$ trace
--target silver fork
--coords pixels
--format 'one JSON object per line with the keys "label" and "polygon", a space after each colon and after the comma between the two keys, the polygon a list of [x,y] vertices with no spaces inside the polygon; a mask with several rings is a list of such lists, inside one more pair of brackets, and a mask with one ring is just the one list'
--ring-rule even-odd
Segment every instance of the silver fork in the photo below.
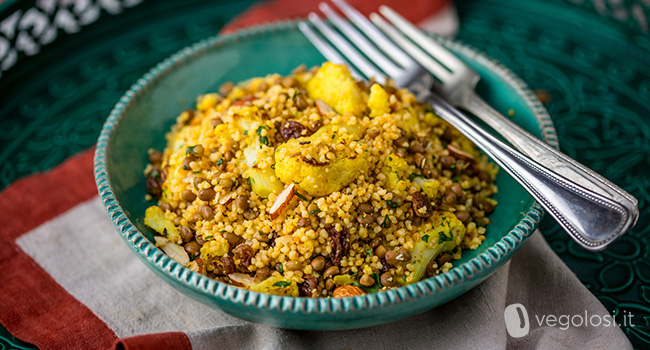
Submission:
{"label": "silver fork", "polygon": [[348,17],[350,22],[343,19],[325,3],[320,3],[319,8],[339,31],[347,37],[349,41],[328,25],[315,13],[309,13],[309,21],[324,36],[322,37],[306,22],[299,23],[299,28],[321,53],[329,60],[336,63],[348,64],[339,51],[359,70],[351,69],[356,76],[369,78],[374,77],[379,83],[390,77],[398,85],[407,88],[413,92],[421,102],[430,104],[436,113],[469,138],[526,189],[560,224],[577,242],[587,249],[594,250],[603,249],[616,238],[631,228],[638,217],[622,204],[587,188],[578,183],[567,178],[518,152],[483,129],[433,92],[433,76],[398,47],[360,13],[341,0],[332,0]]}
{"label": "silver fork", "polygon": [[475,93],[475,88],[480,78],[478,73],[436,41],[422,32],[414,25],[387,6],[380,6],[379,11],[392,25],[392,26],[376,13],[370,15],[371,21],[385,33],[399,46],[441,82],[435,86],[435,90],[451,104],[463,108],[477,116],[501,135],[520,151],[561,175],[593,191],[622,204],[629,212],[634,224],[638,216],[638,200],[630,194],[592,170],[535,137],[495,110]]}

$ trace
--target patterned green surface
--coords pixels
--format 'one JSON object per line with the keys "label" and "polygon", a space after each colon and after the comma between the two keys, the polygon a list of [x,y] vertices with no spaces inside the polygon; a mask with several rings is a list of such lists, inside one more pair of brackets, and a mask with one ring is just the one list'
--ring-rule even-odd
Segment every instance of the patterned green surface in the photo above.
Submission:
{"label": "patterned green surface", "polygon": [[547,217],[542,222],[541,229],[553,249],[615,316],[632,313],[635,326],[622,327],[636,348],[650,347],[650,245],[648,207],[650,182],[649,173],[650,137],[650,54],[649,37],[636,31],[632,22],[625,23],[624,29],[598,17],[576,12],[557,2],[546,2],[543,6],[535,2],[510,2],[505,7],[502,1],[459,2],[462,23],[460,39],[488,53],[513,70],[534,89],[542,89],[550,93],[551,100],[547,107],[554,120],[562,150],[628,190],[640,200],[641,217],[634,230],[620,239],[603,252],[588,252],[573,242],[553,220]]}
{"label": "patterned green surface", "polygon": [[[554,119],[563,150],[601,173],[637,196],[640,201],[641,216],[635,229],[604,252],[591,253],[577,247],[550,218],[544,220],[542,228],[551,246],[596,296],[616,315],[633,312],[635,326],[623,328],[637,348],[650,347],[650,276],[649,221],[650,180],[648,176],[650,145],[650,120],[647,116],[650,103],[650,38],[638,29],[647,29],[646,8],[638,1],[566,1],[516,1],[478,0],[457,2],[462,21],[460,39],[488,53],[515,71],[532,87],[549,91],[552,98],[547,107]],[[53,44],[42,46],[38,54],[27,57],[28,45],[17,55],[19,62],[0,77],[0,190],[21,176],[53,167],[74,153],[92,146],[110,109],[125,90],[150,67],[179,48],[214,33],[225,21],[254,1],[210,1],[193,0],[184,2],[166,1],[149,1],[125,10],[121,8],[101,8],[102,17],[92,25],[92,8],[67,8],[74,23],[86,28],[73,36],[74,26],[60,24],[59,36]],[[0,69],[10,64],[12,58],[3,47],[3,40],[16,45],[19,36],[0,32]],[[2,7],[2,19],[20,9],[23,16],[30,2],[14,1]],[[21,348],[26,346],[0,329],[0,348]],[[47,43],[50,38],[44,29],[27,27],[25,31],[35,42]],[[125,8],[140,1],[117,1]]]}

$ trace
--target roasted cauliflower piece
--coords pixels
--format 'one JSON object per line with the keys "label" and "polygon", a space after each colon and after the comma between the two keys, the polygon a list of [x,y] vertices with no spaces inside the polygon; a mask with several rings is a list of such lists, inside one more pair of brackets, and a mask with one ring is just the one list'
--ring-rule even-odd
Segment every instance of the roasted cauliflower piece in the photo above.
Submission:
{"label": "roasted cauliflower piece", "polygon": [[436,211],[429,224],[424,227],[422,231],[423,233],[411,253],[412,258],[411,262],[415,268],[413,272],[412,280],[408,282],[418,281],[425,275],[427,264],[443,252],[448,252],[453,250],[461,244],[466,232],[466,228],[463,224],[453,213]]}
{"label": "roasted cauliflower piece", "polygon": [[294,183],[298,189],[314,196],[323,196],[342,189],[359,176],[368,172],[369,164],[363,154],[359,154],[350,147],[351,142],[360,138],[363,134],[363,129],[357,125],[334,125],[330,124],[321,128],[311,136],[293,139],[278,147],[275,156],[276,165],[275,171],[280,180],[285,183]]}
{"label": "roasted cauliflower piece", "polygon": [[368,100],[368,106],[370,110],[370,116],[373,117],[389,113],[391,112],[389,97],[388,93],[378,84],[373,84],[370,88],[370,94]]}
{"label": "roasted cauliflower piece", "polygon": [[149,227],[153,229],[162,236],[167,238],[170,241],[176,243],[182,243],[182,239],[178,230],[170,220],[166,218],[164,213],[160,207],[156,206],[152,206],[146,209],[145,214],[144,224]]}
{"label": "roasted cauliflower piece", "polygon": [[364,101],[362,93],[346,66],[331,63],[328,62],[323,64],[313,77],[306,83],[306,89],[310,97],[322,100],[330,106],[340,114],[347,114],[360,115],[366,107]]}

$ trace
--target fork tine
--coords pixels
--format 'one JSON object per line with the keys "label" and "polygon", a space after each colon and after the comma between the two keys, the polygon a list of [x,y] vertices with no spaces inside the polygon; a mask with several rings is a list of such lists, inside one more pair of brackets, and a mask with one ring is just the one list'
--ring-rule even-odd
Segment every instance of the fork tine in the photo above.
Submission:
{"label": "fork tine", "polygon": [[363,75],[354,68],[350,66],[346,60],[341,56],[339,52],[319,36],[316,33],[307,23],[301,21],[297,24],[299,29],[317,49],[320,53],[321,52],[328,61],[339,64],[345,64],[348,68],[352,76],[356,79],[363,79]]}
{"label": "fork tine", "polygon": [[414,44],[376,13],[371,13],[370,16],[371,21],[379,28],[383,31],[399,46],[424,67],[432,73],[437,78],[444,83],[449,82],[452,77],[452,73],[439,63],[428,55],[420,48]]}
{"label": "fork tine", "polygon": [[403,67],[408,67],[414,65],[415,63],[412,58],[407,55],[370,22],[366,17],[357,10],[348,4],[343,0],[332,0],[333,3],[369,38],[388,56]]}
{"label": "fork tine", "polygon": [[344,20],[325,3],[320,3],[319,8],[324,15],[329,19],[331,23],[347,36],[347,39],[353,43],[368,57],[372,59],[374,64],[381,68],[386,74],[392,78],[394,78],[402,72],[401,68],[398,67],[383,54],[368,40],[356,29],[348,22]]}
{"label": "fork tine", "polygon": [[380,71],[346,40],[340,35],[333,30],[316,14],[312,12],[308,16],[308,18],[313,25],[332,43],[340,50],[343,55],[347,57],[350,62],[364,74],[367,78],[374,77],[378,82],[382,83],[386,81],[386,76]]}
{"label": "fork tine", "polygon": [[427,36],[420,30],[388,6],[383,5],[379,7],[379,12],[385,17],[406,36],[412,40],[438,60],[451,71],[462,68],[466,65],[447,49],[431,38]]}

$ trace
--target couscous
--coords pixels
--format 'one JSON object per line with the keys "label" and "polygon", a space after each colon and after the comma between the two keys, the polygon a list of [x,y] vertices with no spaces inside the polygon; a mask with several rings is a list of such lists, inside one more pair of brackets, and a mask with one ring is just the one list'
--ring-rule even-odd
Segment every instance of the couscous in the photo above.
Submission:
{"label": "couscous", "polygon": [[149,150],[150,163],[145,171],[149,198],[158,201],[145,212],[145,224],[156,231],[156,244],[170,257],[194,271],[220,281],[256,291],[283,295],[313,297],[345,297],[399,287],[449,270],[465,249],[476,249],[483,241],[488,218],[497,203],[491,197],[497,190],[494,181],[498,170],[471,142],[434,114],[428,106],[418,104],[410,91],[396,88],[390,81],[384,85],[354,80],[345,66],[325,63],[310,70],[300,67],[289,76],[271,75],[246,81],[237,85],[225,83],[218,92],[200,96],[194,109],[184,111],[167,137],[168,145],[163,152]]}

